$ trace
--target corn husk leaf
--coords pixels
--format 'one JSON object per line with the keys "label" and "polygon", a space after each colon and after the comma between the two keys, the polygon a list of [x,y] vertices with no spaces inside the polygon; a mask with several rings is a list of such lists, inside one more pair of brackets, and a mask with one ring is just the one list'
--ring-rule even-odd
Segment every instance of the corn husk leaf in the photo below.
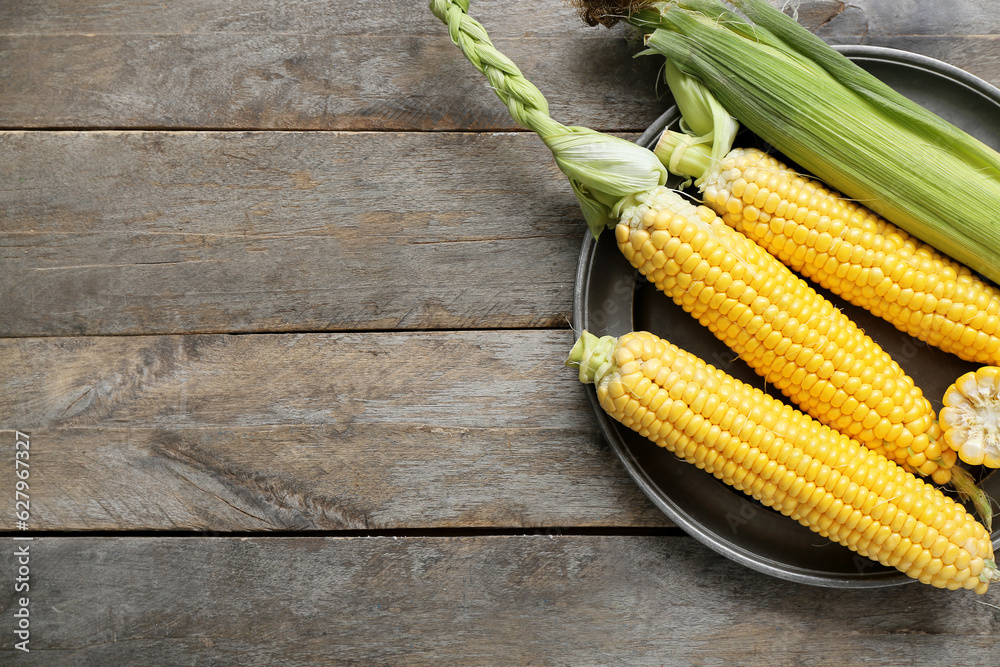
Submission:
{"label": "corn husk leaf", "polygon": [[670,59],[664,64],[664,76],[681,114],[680,125],[681,132],[665,131],[653,151],[671,173],[687,178],[679,187],[687,187],[692,181],[700,186],[706,173],[730,151],[739,129],[739,122],[727,112],[715,96],[697,79],[682,72]]}
{"label": "corn husk leaf", "polygon": [[626,140],[583,128],[568,128],[572,131],[543,138],[560,168],[569,178],[578,181],[592,191],[601,193],[616,200],[629,194],[645,191],[666,182],[666,170],[651,151]]}
{"label": "corn husk leaf", "polygon": [[[1000,156],[980,142],[891,90],[763,0],[734,0],[733,4],[759,21],[752,23],[713,0],[681,0],[651,4],[660,12],[658,27],[648,36],[647,47],[674,62],[680,71],[701,81],[742,124],[829,185],[869,207],[883,217],[996,282],[1000,282],[1000,225],[991,214],[1000,210]],[[642,22],[647,30],[652,23],[647,15]]]}
{"label": "corn husk leaf", "polygon": [[593,236],[597,238],[602,230],[615,221],[614,207],[623,197],[651,189],[666,182],[668,173],[655,154],[645,148],[623,139],[581,127],[566,127],[565,131],[542,137],[560,169],[568,178]]}

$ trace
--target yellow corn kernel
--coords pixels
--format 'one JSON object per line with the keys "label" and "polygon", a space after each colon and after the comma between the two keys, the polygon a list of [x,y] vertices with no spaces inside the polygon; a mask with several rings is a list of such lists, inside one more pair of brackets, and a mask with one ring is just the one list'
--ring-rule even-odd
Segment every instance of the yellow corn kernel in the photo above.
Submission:
{"label": "yellow corn kernel", "polygon": [[[969,361],[1000,367],[1000,290],[976,277],[965,267],[880,218],[856,202],[846,200],[817,181],[804,179],[774,158],[756,149],[733,149],[722,162],[729,166],[709,172],[703,180],[704,203],[724,216],[725,222],[749,237],[798,272],[853,303],[892,323],[898,329]],[[765,200],[764,208],[771,216],[764,234],[755,221],[759,207],[747,206]],[[764,186],[747,186],[746,173],[768,176]],[[831,232],[819,230],[820,222],[825,216]],[[926,320],[922,315],[936,313],[941,320]],[[795,197],[791,195],[791,182],[797,182]],[[737,183],[744,183],[740,194],[734,189]],[[814,252],[799,252],[802,247]]]}
{"label": "yellow corn kernel", "polygon": [[[648,408],[649,395],[694,396],[696,400],[672,413],[659,433],[648,436],[652,441],[763,503],[873,560],[893,566],[920,581],[944,588],[968,588],[984,593],[993,578],[1000,578],[993,556],[989,533],[953,500],[879,454],[867,450],[857,442],[718,370],[700,359],[645,332],[633,332],[618,339],[607,337],[599,340],[584,331],[566,363],[580,367],[581,381],[595,383],[601,406],[614,418],[626,424],[629,415]],[[638,396],[626,389],[635,375],[645,378],[652,376],[672,384]],[[712,403],[701,398],[707,391],[724,398]],[[807,480],[808,471],[821,471],[825,465],[830,472]],[[638,406],[621,405],[614,394]]]}

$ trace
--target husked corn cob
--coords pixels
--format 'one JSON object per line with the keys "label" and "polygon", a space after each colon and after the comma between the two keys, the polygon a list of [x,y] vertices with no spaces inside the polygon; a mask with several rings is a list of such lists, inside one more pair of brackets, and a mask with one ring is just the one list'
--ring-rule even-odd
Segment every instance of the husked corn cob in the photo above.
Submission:
{"label": "husked corn cob", "polygon": [[945,392],[943,399],[944,406],[939,414],[945,442],[958,453],[959,458],[972,465],[984,465],[990,468],[1000,468],[1000,367],[986,366],[960,376]]}
{"label": "husked corn cob", "polygon": [[950,480],[956,456],[930,436],[936,435],[934,411],[930,403],[895,361],[856,325],[804,281],[751,240],[729,227],[707,207],[697,207],[668,188],[656,188],[624,205],[616,233],[617,244],[628,260],[660,289],[715,334],[755,370],[810,415],[892,459],[943,484]]}
{"label": "husked corn cob", "polygon": [[728,224],[748,236],[794,270],[853,303],[890,322],[902,331],[968,361],[1000,366],[1000,291],[973,275],[970,270],[892,225],[857,203],[845,199],[817,181],[796,173],[773,157],[755,149],[734,149],[702,181],[704,200]]}
{"label": "husked corn cob", "polygon": [[715,368],[691,354],[647,332],[634,332],[617,339],[582,333],[570,354],[566,365],[579,366],[580,381],[595,384],[599,403],[614,419],[730,485],[830,539],[924,583],[948,589],[967,588],[983,594],[998,575],[989,534],[962,506],[879,454],[862,447],[859,443]]}

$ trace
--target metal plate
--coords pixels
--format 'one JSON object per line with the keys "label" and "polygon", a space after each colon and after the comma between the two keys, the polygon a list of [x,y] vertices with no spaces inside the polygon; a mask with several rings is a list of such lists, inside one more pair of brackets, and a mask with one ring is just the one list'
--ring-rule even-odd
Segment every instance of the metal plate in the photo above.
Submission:
{"label": "metal plate", "polygon": [[[896,570],[880,565],[818,535],[686,463],[612,420],[599,406],[592,385],[588,392],[605,436],[635,482],[660,509],[689,534],[716,551],[751,568],[784,579],[818,586],[859,588],[897,585],[915,581]],[[621,335],[632,330],[649,330],[742,380],[767,390],[764,382],[731,351],[633,269],[618,250],[611,232],[595,243],[588,233],[583,242],[575,288],[574,322],[597,335]],[[937,113],[989,145],[1000,149],[1000,90],[963,71],[936,60],[899,50],[847,45],[837,49],[906,96]],[[848,314],[910,374],[938,410],[945,390],[958,376],[977,367],[902,334],[889,324],[823,290],[818,290]],[[636,142],[651,148],[666,127],[675,128],[679,115],[676,108],[669,109]],[[984,476],[982,485],[992,498],[1000,498],[1000,473]],[[738,138],[736,146],[762,145],[746,132]],[[1000,548],[1000,532],[993,533],[994,549]]]}

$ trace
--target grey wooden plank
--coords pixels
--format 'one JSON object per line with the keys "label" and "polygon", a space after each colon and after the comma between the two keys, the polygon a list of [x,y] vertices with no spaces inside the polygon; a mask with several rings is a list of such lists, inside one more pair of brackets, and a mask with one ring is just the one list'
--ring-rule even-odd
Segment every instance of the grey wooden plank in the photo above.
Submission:
{"label": "grey wooden plank", "polygon": [[[326,3],[315,0],[245,0],[236,6],[221,0],[181,0],[165,5],[157,0],[106,0],[102,2],[80,3],[73,0],[23,0],[0,7],[0,23],[5,33],[35,35],[50,33],[111,34],[159,34],[177,32],[188,34],[264,34],[268,33],[383,35],[402,32],[436,32],[436,25],[424,3],[405,0],[382,0],[376,5],[335,0]],[[884,34],[988,35],[1000,30],[997,0],[954,0],[943,7],[935,0],[796,0],[769,0],[776,6],[797,11],[798,20],[811,29],[832,24],[846,13],[860,12]],[[520,37],[544,30],[587,35],[569,2],[553,0],[471,0],[470,13],[486,25],[492,35]]]}
{"label": "grey wooden plank", "polygon": [[[92,337],[0,340],[0,410],[7,426],[31,435],[31,525],[41,530],[125,530],[148,529],[225,530],[480,528],[543,528],[553,526],[662,526],[670,523],[641,493],[604,442],[582,385],[563,363],[574,338],[568,331],[461,332],[400,334]],[[14,474],[0,476],[0,495],[13,496]]]}
{"label": "grey wooden plank", "polygon": [[[4,4],[0,11],[0,127],[331,129],[510,129],[514,126],[482,78],[464,62],[424,3],[386,0],[377,7],[340,2],[258,0],[237,5],[216,0],[187,0],[164,6],[157,2],[43,3],[35,1]],[[667,106],[669,100],[654,90],[658,64],[654,58],[632,59],[636,46],[623,27],[610,31],[587,28],[562,0],[509,2],[485,0],[473,4],[473,14],[484,22],[499,45],[551,99],[555,117],[603,129],[641,130]],[[997,32],[996,3],[868,0],[849,3],[819,0],[799,3],[801,21],[833,42],[864,41],[926,51],[997,83],[1000,73],[993,35]]]}
{"label": "grey wooden plank", "polygon": [[[448,39],[446,28],[430,13],[426,2],[388,1],[376,5],[340,2],[260,0],[237,5],[219,0],[187,0],[165,7],[158,2],[58,3],[5,3],[0,14],[0,127],[179,128],[406,130],[511,129],[515,126],[480,74],[471,69]],[[653,59],[635,59],[623,31],[593,31],[579,21],[574,11],[559,0],[510,3],[490,0],[474,4],[475,14],[488,24],[498,46],[510,55],[551,98],[554,115],[602,129],[643,129],[667,106],[653,88],[659,66]]]}
{"label": "grey wooden plank", "polygon": [[[984,36],[993,35],[1000,31],[1000,19],[997,12],[1000,5],[996,0],[959,0],[943,3],[933,0],[852,0],[848,3],[837,0],[806,0],[798,4],[797,17],[803,25],[824,36],[839,34],[894,36],[933,35],[942,36]],[[789,3],[779,0],[772,0],[772,4],[788,7]]]}
{"label": "grey wooden plank", "polygon": [[[315,664],[650,665],[898,666],[920,664],[993,665],[998,618],[994,605],[966,591],[949,592],[917,584],[873,590],[818,589],[773,579],[728,561],[686,537],[534,536],[428,538],[40,538],[28,543],[30,554],[30,654],[12,655],[14,586],[0,586],[2,652],[12,664],[305,665]],[[14,542],[7,541],[2,557],[4,582],[13,582],[16,570]]]}
{"label": "grey wooden plank", "polygon": [[586,227],[572,191],[542,143],[532,134],[232,132],[12,132],[0,132],[0,290],[0,336],[377,329],[480,328],[563,326],[570,312],[577,259]]}

